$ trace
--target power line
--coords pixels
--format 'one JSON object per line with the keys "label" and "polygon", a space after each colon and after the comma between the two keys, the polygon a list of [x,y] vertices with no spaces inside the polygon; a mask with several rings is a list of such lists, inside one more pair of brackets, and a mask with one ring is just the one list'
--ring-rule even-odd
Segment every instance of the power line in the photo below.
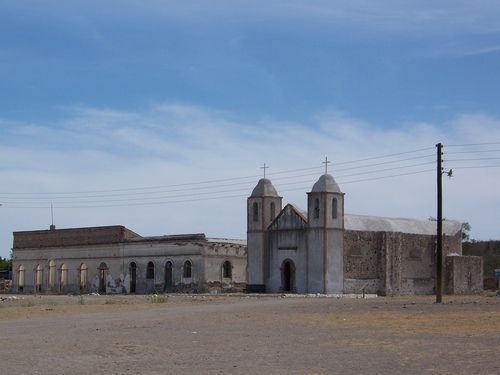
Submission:
{"label": "power line", "polygon": [[462,161],[477,161],[494,160],[500,160],[500,157],[491,157],[489,158],[478,158],[460,159],[446,159],[443,161],[447,162]]}
{"label": "power line", "polygon": [[[209,184],[216,183],[234,181],[245,179],[253,179],[261,177],[260,175],[251,175],[247,176],[199,181],[185,183],[164,185],[152,186],[137,187],[117,189],[92,190],[88,190],[65,192],[38,192],[34,193],[24,192],[0,192],[0,194],[7,195],[63,195],[80,194],[103,193],[113,193],[129,191],[146,190],[160,189],[174,187],[178,187]],[[336,163],[333,165],[342,165],[360,163],[358,162],[387,158],[434,149],[432,148],[423,148],[402,152],[383,155],[360,159]],[[305,168],[294,169],[270,173],[267,175],[277,175],[310,170],[317,170],[324,167],[318,166]],[[391,163],[398,162],[398,160],[387,162],[385,163]],[[412,158],[408,159],[402,159],[399,161],[411,160]],[[380,164],[373,164],[376,165],[382,165]]]}
{"label": "power line", "polygon": [[[133,201],[165,199],[186,197],[196,195],[206,195],[228,193],[243,191],[247,191],[251,189],[250,183],[244,183],[248,187],[236,189],[219,190],[204,192],[189,193],[173,195],[146,197],[114,199],[98,200],[87,200],[79,202],[77,201],[56,201],[56,203],[61,204],[90,203],[124,202],[129,201]],[[377,169],[377,170],[361,172],[350,174],[337,176],[338,178],[356,176],[384,172],[393,170],[413,168],[419,166],[431,164],[435,162],[426,162],[424,163],[420,163],[389,168]],[[314,181],[308,180],[303,180],[301,181],[295,181],[277,184],[279,186],[295,185],[305,183],[311,183]],[[7,198],[3,197],[2,199],[15,200],[23,199],[36,200],[46,199],[46,197],[35,197],[31,198],[21,197]],[[42,204],[48,204],[52,202],[56,199],[67,199],[72,197],[64,197],[60,198],[56,197],[52,197],[51,201],[38,202]],[[35,202],[14,201],[15,204],[31,204]],[[81,199],[87,197],[75,197],[75,199]],[[237,183],[229,185],[239,185],[242,183]],[[90,199],[98,196],[88,196]],[[304,175],[302,176],[295,176],[298,177],[304,177],[309,175]],[[9,203],[9,202],[4,200],[4,202]]]}
{"label": "power line", "polygon": [[464,154],[479,153],[498,152],[500,152],[500,149],[495,149],[491,150],[479,150],[463,151],[459,151],[445,152],[446,155],[455,154]]}
{"label": "power line", "polygon": [[444,145],[444,147],[467,147],[476,146],[495,145],[500,145],[500,142],[486,142],[484,143],[479,143],[461,144],[454,144]]}
{"label": "power line", "polygon": [[491,168],[496,168],[500,167],[500,164],[496,165],[491,165],[473,166],[450,166],[450,168],[455,169],[474,169]]}
{"label": "power line", "polygon": [[[126,207],[159,205],[177,203],[184,203],[204,201],[222,199],[247,197],[249,194],[239,195],[228,195],[212,197],[194,198],[179,200],[172,200],[152,202],[129,203],[121,204],[97,205],[58,206],[55,208],[62,209],[94,208]],[[348,184],[369,181],[379,180],[404,176],[426,173],[435,170],[431,169],[391,175],[355,180],[340,182],[343,184]],[[5,206],[5,208],[20,208],[43,209],[49,208],[51,206]],[[305,190],[311,187],[304,186],[297,188],[285,189],[279,190],[283,192],[301,190]]]}
{"label": "power line", "polygon": [[[229,187],[229,186],[248,185],[253,183],[253,181],[247,181],[243,182],[238,182],[229,184],[195,187],[179,189],[163,190],[144,192],[123,193],[73,196],[60,197],[54,196],[47,196],[47,193],[41,193],[46,196],[38,197],[26,197],[26,195],[19,197],[10,197],[2,196],[0,199],[5,200],[25,199],[32,200],[53,199],[51,200],[62,199],[75,199],[98,198],[125,196],[134,196],[148,194],[160,194],[176,192],[193,191],[209,189]],[[355,169],[364,169],[382,165],[392,164],[407,161],[427,158],[433,155],[423,155],[425,156],[420,156],[408,158],[377,163],[367,164],[358,166],[336,169],[336,171],[347,171]],[[316,173],[290,176],[278,177],[275,180],[287,179],[317,175]],[[367,173],[374,173],[378,171],[359,172],[358,174]],[[411,167],[413,166],[401,166],[393,169]],[[429,164],[434,162],[418,164],[417,165]],[[314,167],[318,169],[322,167]],[[7,195],[7,192],[2,194]],[[384,171],[383,169],[379,171]]]}

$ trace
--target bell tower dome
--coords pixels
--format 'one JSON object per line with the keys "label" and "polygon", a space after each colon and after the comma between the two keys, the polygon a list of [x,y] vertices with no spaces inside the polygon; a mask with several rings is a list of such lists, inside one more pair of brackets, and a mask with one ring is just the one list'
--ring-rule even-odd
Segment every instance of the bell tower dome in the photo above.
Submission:
{"label": "bell tower dome", "polygon": [[266,262],[267,257],[266,234],[267,229],[276,216],[281,212],[282,206],[282,197],[280,197],[269,179],[262,178],[255,187],[247,201],[247,290],[253,292],[265,292],[265,281],[268,276],[269,271]]}
{"label": "bell tower dome", "polygon": [[310,292],[329,293],[343,293],[343,244],[344,222],[344,196],[331,174],[325,173],[318,180],[308,194],[308,234],[309,284],[308,288]]}

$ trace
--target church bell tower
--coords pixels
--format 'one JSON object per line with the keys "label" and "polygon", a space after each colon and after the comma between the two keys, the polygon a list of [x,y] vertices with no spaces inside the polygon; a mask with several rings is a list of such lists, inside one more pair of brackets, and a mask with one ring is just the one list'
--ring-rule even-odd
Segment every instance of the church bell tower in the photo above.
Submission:
{"label": "church bell tower", "polygon": [[343,293],[343,248],[344,226],[344,196],[331,174],[325,173],[318,180],[308,194],[308,276],[308,292],[313,293]]}
{"label": "church bell tower", "polygon": [[268,274],[267,243],[266,231],[270,224],[281,211],[282,207],[282,197],[280,197],[269,179],[261,178],[253,190],[251,195],[247,200],[247,290],[250,292],[265,292],[265,284]]}

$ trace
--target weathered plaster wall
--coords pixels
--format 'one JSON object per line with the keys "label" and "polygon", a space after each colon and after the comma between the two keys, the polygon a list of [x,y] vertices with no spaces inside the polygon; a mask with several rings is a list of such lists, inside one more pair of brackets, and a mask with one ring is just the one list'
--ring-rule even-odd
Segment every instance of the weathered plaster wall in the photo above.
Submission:
{"label": "weathered plaster wall", "polygon": [[306,253],[307,249],[306,244],[307,239],[304,230],[300,229],[288,229],[286,230],[274,231],[272,230],[268,232],[269,260],[270,270],[268,279],[266,281],[266,291],[275,293],[283,291],[282,269],[283,265],[286,260],[293,262],[294,276],[292,283],[292,291],[300,293],[307,293],[307,277],[306,270],[307,260]]}
{"label": "weathered plaster wall", "polygon": [[[198,291],[206,288],[212,280],[207,279],[206,267],[215,267],[215,274],[219,275],[221,258],[230,260],[234,266],[234,283],[245,283],[246,267],[246,246],[237,244],[217,243],[207,241],[133,240],[116,244],[37,248],[29,248],[13,249],[14,290],[18,290],[19,265],[25,268],[25,284],[23,292],[30,293],[35,292],[35,276],[37,265],[42,266],[41,279],[41,292],[52,293],[102,292],[100,285],[104,285],[106,293],[128,293],[131,289],[130,265],[133,261],[136,265],[135,293],[164,292],[166,285],[166,262],[172,262],[172,286],[169,291]],[[80,288],[80,270],[83,263],[87,269],[87,282]],[[184,264],[188,259],[192,265],[190,278],[183,278]],[[154,277],[149,280],[146,276],[149,261],[154,264]],[[49,274],[51,261],[55,262],[55,277],[51,284]],[[61,268],[65,264],[66,284]],[[101,265],[105,265],[104,270],[100,271]],[[213,257],[214,261],[206,261]],[[101,277],[105,280],[102,284]]]}
{"label": "weathered plaster wall", "polygon": [[[344,269],[345,275],[344,292],[349,293],[358,292],[364,288],[366,292],[388,295],[431,294],[435,292],[435,245],[436,237],[432,235],[426,235],[405,233],[358,231],[344,231]],[[449,253],[456,253],[461,254],[461,237],[459,232],[456,236],[443,236],[443,260]]]}
{"label": "weathered plaster wall", "polygon": [[[245,290],[247,278],[247,254],[245,246],[227,243],[214,243],[204,248],[204,266],[205,274],[204,281],[207,289],[213,291],[232,292]],[[231,278],[225,278],[223,271],[223,263],[229,261],[231,265]]]}
{"label": "weathered plaster wall", "polygon": [[455,256],[447,256],[445,260],[445,292],[448,294],[469,294],[481,292],[483,289],[483,258],[479,256]]}

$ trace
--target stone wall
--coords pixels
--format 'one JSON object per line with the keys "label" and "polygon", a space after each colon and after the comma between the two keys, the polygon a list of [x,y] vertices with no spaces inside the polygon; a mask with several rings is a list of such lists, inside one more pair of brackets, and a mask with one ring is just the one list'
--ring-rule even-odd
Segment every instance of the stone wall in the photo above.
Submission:
{"label": "stone wall", "polygon": [[[358,293],[363,289],[368,293],[375,293],[386,295],[431,294],[435,292],[435,248],[436,236],[429,235],[389,232],[353,231],[344,231],[344,293]],[[443,259],[450,253],[461,254],[461,236],[459,232],[454,236],[443,236]]]}
{"label": "stone wall", "polygon": [[445,293],[450,294],[469,294],[481,292],[483,289],[483,258],[479,256],[455,256],[447,256],[445,260]]}

